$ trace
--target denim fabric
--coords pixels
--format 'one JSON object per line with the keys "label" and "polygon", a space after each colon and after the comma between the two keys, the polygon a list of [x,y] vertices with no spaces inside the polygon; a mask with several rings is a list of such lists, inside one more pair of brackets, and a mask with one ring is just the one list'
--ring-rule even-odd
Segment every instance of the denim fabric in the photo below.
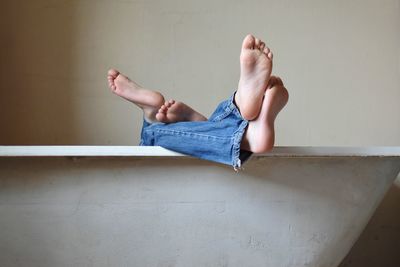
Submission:
{"label": "denim fabric", "polygon": [[241,164],[251,156],[251,152],[241,150],[240,146],[245,130],[249,122],[242,117],[234,102],[234,95],[228,99],[219,104],[215,111],[207,121],[183,122],[171,123],[167,124],[163,123],[150,123],[144,120],[141,135],[141,140],[140,145],[145,146],[159,146],[184,154],[207,160],[213,161],[233,166],[236,169],[241,167]]}

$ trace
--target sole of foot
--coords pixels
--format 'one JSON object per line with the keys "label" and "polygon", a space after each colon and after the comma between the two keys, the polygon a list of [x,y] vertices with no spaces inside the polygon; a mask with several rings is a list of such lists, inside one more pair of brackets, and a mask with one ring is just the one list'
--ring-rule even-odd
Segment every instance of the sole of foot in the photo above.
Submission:
{"label": "sole of foot", "polygon": [[257,119],[249,122],[249,125],[246,131],[245,138],[243,139],[242,146],[243,149],[248,150],[254,153],[265,153],[273,149],[275,138],[275,134],[274,123],[276,118],[278,114],[283,108],[287,104],[289,96],[288,92],[283,85],[275,85],[266,90],[260,113]]}
{"label": "sole of foot", "polygon": [[161,93],[151,90],[142,88],[142,87],[118,71],[114,69],[110,69],[107,76],[108,84],[111,91],[115,94],[133,103],[139,107],[143,110],[145,119],[151,122],[157,121],[156,115],[160,107],[164,104],[165,100]]}
{"label": "sole of foot", "polygon": [[161,106],[156,115],[156,119],[160,122],[166,123],[170,123],[186,121],[204,121],[208,120],[204,116],[192,109],[192,108],[181,102],[173,100],[167,101]]}
{"label": "sole of foot", "polygon": [[247,120],[252,120],[256,118],[260,111],[264,94],[272,71],[272,66],[273,54],[263,41],[260,40],[251,35],[247,35],[243,40],[240,58],[241,73],[237,92],[235,96],[235,101],[240,110],[242,116]]}

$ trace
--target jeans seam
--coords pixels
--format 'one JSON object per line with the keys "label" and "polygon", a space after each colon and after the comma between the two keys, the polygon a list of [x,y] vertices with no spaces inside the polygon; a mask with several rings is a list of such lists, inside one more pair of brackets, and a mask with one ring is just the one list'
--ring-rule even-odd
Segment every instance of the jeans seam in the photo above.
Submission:
{"label": "jeans seam", "polygon": [[233,111],[229,109],[229,110],[226,109],[224,113],[216,117],[211,121],[215,122],[220,121],[228,116],[228,115]]}
{"label": "jeans seam", "polygon": [[168,133],[173,135],[190,136],[194,136],[210,138],[218,139],[223,140],[231,139],[235,136],[226,137],[222,137],[218,136],[210,135],[195,133],[189,133],[181,131],[173,130],[154,129],[150,129],[148,130],[144,130],[147,132],[156,131],[154,132],[164,133]]}
{"label": "jeans seam", "polygon": [[[193,154],[200,158],[218,162],[230,165],[236,170],[241,169],[242,161],[246,161],[246,158],[242,159],[242,155],[240,147],[246,128],[249,122],[243,118],[233,100],[235,95],[232,95],[229,100],[223,101],[226,103],[221,103],[211,117],[215,114],[216,116],[208,121],[217,123],[209,126],[216,126],[215,131],[208,132],[206,128],[192,128],[185,125],[181,128],[180,126],[174,127],[167,127],[164,129],[164,123],[151,123],[144,120],[141,137],[140,145],[165,145],[166,148],[170,147],[182,152],[187,152],[193,142],[195,149],[198,145],[199,151],[194,151]],[[228,124],[219,123],[227,118]],[[210,146],[210,153],[206,152],[207,145]],[[159,139],[159,136],[165,136],[165,139]],[[177,141],[177,147],[173,144]],[[172,139],[172,143],[168,142]],[[187,155],[193,155],[189,153]]]}

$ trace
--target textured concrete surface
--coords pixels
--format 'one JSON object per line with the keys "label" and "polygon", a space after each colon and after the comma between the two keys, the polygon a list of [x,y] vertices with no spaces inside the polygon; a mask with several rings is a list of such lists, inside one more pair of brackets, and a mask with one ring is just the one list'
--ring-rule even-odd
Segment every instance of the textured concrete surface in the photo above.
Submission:
{"label": "textured concrete surface", "polygon": [[336,267],[350,249],[400,169],[400,159],[375,157],[365,158],[257,158],[248,163],[244,171],[236,173],[231,168],[194,159],[128,158],[0,158],[0,247],[0,266],[259,266],[293,267],[303,266]]}

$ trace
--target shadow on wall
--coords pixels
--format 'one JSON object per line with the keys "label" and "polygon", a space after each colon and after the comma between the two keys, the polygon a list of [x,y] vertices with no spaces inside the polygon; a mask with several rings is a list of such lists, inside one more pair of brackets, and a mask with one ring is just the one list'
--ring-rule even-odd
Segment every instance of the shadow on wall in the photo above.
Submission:
{"label": "shadow on wall", "polygon": [[74,115],[73,90],[74,62],[74,13],[75,5],[66,1],[18,1],[6,1],[2,6],[3,14],[0,19],[2,36],[0,54],[1,59],[0,70],[2,81],[0,93],[0,103],[1,107],[0,118],[1,127],[0,136],[0,144],[4,145],[43,144],[72,144],[76,140],[74,122]]}
{"label": "shadow on wall", "polygon": [[400,176],[399,176],[384,198],[360,237],[339,267],[379,267],[383,266],[388,267],[396,267],[400,266],[400,258],[398,249],[400,245]]}

